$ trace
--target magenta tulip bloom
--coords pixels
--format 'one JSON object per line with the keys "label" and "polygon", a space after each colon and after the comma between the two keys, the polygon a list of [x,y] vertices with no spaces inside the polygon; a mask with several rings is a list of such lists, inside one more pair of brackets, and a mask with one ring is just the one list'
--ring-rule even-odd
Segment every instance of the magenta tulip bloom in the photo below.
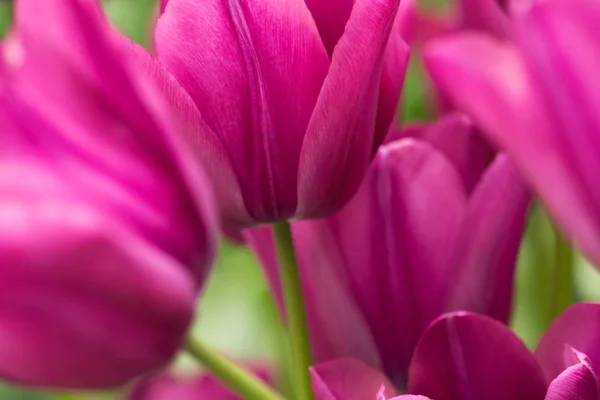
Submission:
{"label": "magenta tulip bloom", "polygon": [[176,133],[158,90],[137,75],[112,44],[108,26],[96,2],[85,0],[21,0],[16,3],[16,27],[12,38],[3,43],[0,73],[0,122],[2,129],[0,160],[0,278],[0,377],[22,384],[50,387],[99,388],[119,385],[165,364],[180,346],[194,312],[195,298],[207,274],[214,253],[216,223],[210,193],[198,168],[175,139]]}
{"label": "magenta tulip bloom", "polygon": [[430,46],[426,52],[426,61],[433,77],[459,107],[467,111],[489,136],[512,158],[541,197],[557,221],[584,251],[591,260],[600,266],[600,192],[596,173],[600,168],[600,85],[595,77],[600,65],[600,40],[598,22],[600,18],[600,4],[593,0],[548,0],[515,2],[513,20],[515,44],[500,42],[483,35],[460,35],[438,41]]}
{"label": "magenta tulip bloom", "polygon": [[600,303],[580,303],[566,310],[552,325],[536,349],[535,355],[529,352],[523,343],[505,326],[484,316],[461,312],[443,316],[430,326],[421,339],[415,351],[410,370],[409,392],[422,394],[437,400],[485,399],[494,400],[597,400],[600,396],[600,383],[594,369],[600,362],[600,332],[596,328],[600,323]]}
{"label": "magenta tulip bloom", "polygon": [[[510,314],[513,277],[517,252],[523,231],[530,196],[510,162],[502,154],[489,166],[470,195],[456,166],[443,154],[426,143],[408,138],[387,144],[380,149],[359,191],[346,207],[328,219],[295,223],[293,229],[308,310],[313,348],[317,362],[351,355],[383,370],[398,387],[405,387],[412,352],[421,334],[430,322],[445,311],[465,309],[485,314],[506,322]],[[248,243],[257,251],[277,293],[277,270],[270,231],[266,227],[247,231]],[[448,136],[461,132],[448,129]]]}
{"label": "magenta tulip bloom", "polygon": [[[408,391],[413,394],[400,396],[393,399],[448,400],[483,399],[490,400],[596,400],[600,397],[600,383],[594,368],[600,361],[600,331],[590,328],[600,324],[600,303],[580,303],[566,310],[552,325],[532,355],[523,343],[508,327],[488,317],[468,312],[456,312],[440,316],[425,331],[416,348],[411,362]],[[355,400],[371,399],[384,400],[396,394],[388,379],[379,371],[359,361],[351,359],[337,359],[312,367],[313,385],[317,400]]]}
{"label": "magenta tulip bloom", "polygon": [[403,80],[408,54],[407,47],[394,24],[400,0],[338,0],[333,6],[330,1],[277,0],[170,0],[157,24],[155,36],[158,59],[166,66],[189,95],[203,119],[202,127],[190,138],[214,183],[225,226],[232,229],[292,218],[309,218],[327,215],[344,205],[357,189],[377,147],[382,141],[394,116]]}

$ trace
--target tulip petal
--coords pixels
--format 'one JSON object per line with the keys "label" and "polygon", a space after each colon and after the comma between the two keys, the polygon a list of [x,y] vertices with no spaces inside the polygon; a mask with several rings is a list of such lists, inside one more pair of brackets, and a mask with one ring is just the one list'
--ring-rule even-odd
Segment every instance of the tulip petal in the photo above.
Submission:
{"label": "tulip petal", "polygon": [[567,368],[556,378],[551,382],[545,400],[597,400],[600,396],[600,388],[598,378],[590,361],[585,354],[581,353],[574,349],[569,348],[565,350],[577,359],[577,363]]}
{"label": "tulip petal", "polygon": [[[0,203],[0,255],[5,261],[1,274],[0,294],[3,310],[0,320],[0,375],[5,379],[27,385],[78,388],[95,388],[112,387],[126,383],[133,377],[164,365],[176,351],[192,317],[196,286],[188,271],[175,260],[118,225],[104,214],[92,209],[82,202],[67,201],[46,190],[27,188],[16,193],[3,182],[2,191],[12,193],[14,197],[4,197]],[[42,179],[46,187],[50,182],[48,175],[22,165],[20,178],[36,185],[36,179]]]}
{"label": "tulip petal", "polygon": [[443,116],[436,122],[430,125],[410,125],[402,129],[391,129],[386,137],[386,143],[402,138],[411,137],[425,141],[444,154],[455,166],[463,179],[467,193],[471,193],[494,158],[495,153],[492,147],[479,134],[470,119],[461,113],[451,113]]}
{"label": "tulip petal", "polygon": [[[569,163],[580,179],[581,188],[597,208],[600,206],[600,190],[597,185],[597,176],[593,171],[600,170],[600,137],[597,132],[600,125],[600,114],[597,109],[600,102],[600,83],[590,78],[600,67],[600,42],[598,38],[598,20],[600,20],[600,4],[596,1],[583,0],[575,2],[559,0],[548,2],[537,2],[526,12],[517,13],[518,38],[522,48],[522,53],[536,88],[540,94],[540,98],[546,106],[548,118],[558,132],[564,151],[565,163]],[[600,222],[597,216],[594,221],[598,230]]]}
{"label": "tulip petal", "polygon": [[227,225],[247,225],[252,223],[253,219],[247,212],[244,205],[239,182],[229,162],[227,152],[222,143],[203,119],[190,96],[179,84],[169,71],[145,49],[139,45],[120,35],[114,35],[114,41],[119,47],[134,63],[138,71],[142,71],[152,80],[165,96],[177,123],[179,134],[190,147],[197,160],[201,160],[207,176],[211,178],[212,186],[219,201],[219,208],[223,219]]}
{"label": "tulip petal", "polygon": [[338,209],[345,204],[357,189],[369,163],[372,153],[379,86],[388,39],[398,10],[399,0],[358,0],[354,6],[345,31],[334,51],[330,68],[309,123],[300,156],[298,191],[299,200],[297,214],[301,217],[324,216]]}
{"label": "tulip petal", "polygon": [[504,13],[497,0],[460,0],[460,9],[461,29],[470,30],[479,30],[491,33],[497,37],[503,39],[509,39],[512,35],[512,29],[508,16]]}
{"label": "tulip petal", "polygon": [[337,43],[343,34],[347,23],[350,17],[355,0],[304,0],[311,13],[319,31],[322,40],[329,55],[331,56]]}
{"label": "tulip petal", "polygon": [[451,263],[454,270],[449,272],[446,284],[451,288],[447,302],[447,310],[467,310],[490,316],[507,324],[511,313],[514,276],[518,252],[525,226],[530,197],[528,189],[511,162],[505,155],[499,155],[484,175],[469,201],[468,208],[455,244],[454,252]]}
{"label": "tulip petal", "polygon": [[[370,399],[377,400],[384,396],[396,396],[393,386],[383,374],[374,368],[357,360],[346,358],[329,361],[311,368],[313,390],[316,400],[365,400]],[[383,384],[384,392],[379,392]]]}
{"label": "tulip petal", "polygon": [[547,382],[549,383],[561,373],[565,367],[564,351],[566,344],[589,356],[593,365],[600,365],[600,303],[580,303],[570,307],[554,321],[538,345],[535,354],[541,365]]}
{"label": "tulip petal", "polygon": [[376,152],[378,147],[383,143],[393,121],[397,114],[398,104],[402,90],[410,54],[409,48],[402,35],[402,26],[403,20],[398,12],[386,49],[385,58],[381,79],[373,149],[373,154]]}
{"label": "tulip petal", "polygon": [[[164,245],[168,241],[172,252],[179,254],[184,265],[197,267],[197,275],[203,278],[213,256],[217,222],[213,212],[213,203],[200,167],[194,165],[173,131],[170,117],[156,88],[132,72],[130,63],[123,60],[112,40],[108,26],[95,0],[51,0],[40,3],[34,0],[22,0],[16,6],[16,21],[15,42],[23,55],[18,63],[9,63],[6,73],[13,93],[19,92],[19,113],[30,113],[24,119],[39,118],[46,120],[42,124],[60,128],[19,127],[32,133],[30,152],[36,151],[62,173],[69,174],[91,192],[103,197],[111,203],[121,203],[110,190],[117,186],[126,187],[134,197],[154,199],[147,204],[163,225],[151,228],[162,231]],[[109,187],[95,188],[93,183],[86,181],[88,171],[107,181],[113,179]],[[208,247],[197,253],[198,243],[190,241],[190,233]],[[149,226],[155,222],[139,218],[140,225]],[[3,98],[11,104],[18,100]]]}
{"label": "tulip petal", "polygon": [[464,312],[457,312],[442,316],[432,324],[424,334],[415,350],[410,370],[409,392],[422,394],[437,400],[456,400],[475,399],[498,400],[543,400],[546,388],[542,372],[535,359],[522,342],[504,325],[488,317]]}
{"label": "tulip petal", "polygon": [[156,42],[159,58],[171,71],[191,96],[208,125],[221,141],[240,183],[247,210],[257,222],[268,222],[293,216],[297,205],[297,180],[300,151],[308,123],[327,72],[329,61],[315,25],[303,0],[276,0],[245,2],[238,0],[170,0],[169,5],[157,24]]}
{"label": "tulip petal", "polygon": [[566,156],[564,146],[549,118],[540,107],[542,103],[537,97],[527,76],[524,66],[513,47],[478,35],[461,35],[438,40],[426,48],[425,57],[427,66],[434,79],[450,96],[457,105],[473,117],[484,133],[511,157],[542,198],[557,220],[593,260],[600,260],[600,232],[596,208],[591,202]]}
{"label": "tulip petal", "polygon": [[162,14],[166,8],[167,4],[169,0],[160,0],[160,13]]}

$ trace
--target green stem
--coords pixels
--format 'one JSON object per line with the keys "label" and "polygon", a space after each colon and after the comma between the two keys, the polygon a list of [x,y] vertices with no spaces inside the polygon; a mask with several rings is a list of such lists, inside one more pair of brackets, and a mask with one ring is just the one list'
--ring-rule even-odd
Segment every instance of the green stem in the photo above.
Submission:
{"label": "green stem", "polygon": [[554,223],[555,250],[554,255],[555,263],[553,277],[553,281],[552,306],[550,312],[550,323],[573,303],[573,274],[574,252],[571,244],[563,235]]}
{"label": "green stem", "polygon": [[288,334],[290,343],[292,362],[292,376],[297,400],[313,400],[314,398],[311,387],[311,379],[309,371],[312,361],[309,336],[298,267],[290,226],[288,222],[274,223],[273,228],[278,259],[281,284],[283,292],[286,311]]}
{"label": "green stem", "polygon": [[213,375],[246,400],[284,400],[284,398],[277,393],[263,381],[217,352],[198,339],[189,338],[186,347],[187,352],[191,355],[210,371]]}

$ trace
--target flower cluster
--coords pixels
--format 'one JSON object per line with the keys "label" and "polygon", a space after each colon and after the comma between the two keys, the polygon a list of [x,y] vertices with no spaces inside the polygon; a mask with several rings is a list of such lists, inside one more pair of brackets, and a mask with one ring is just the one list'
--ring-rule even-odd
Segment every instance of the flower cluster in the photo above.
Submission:
{"label": "flower cluster", "polygon": [[[443,10],[425,10],[414,0],[162,0],[157,2],[150,50],[130,41],[108,22],[100,0],[15,0],[13,26],[0,44],[0,288],[0,379],[32,388],[102,390],[126,386],[124,392],[131,400],[403,400],[515,399],[520,400],[596,400],[600,399],[600,303],[569,299],[557,307],[534,352],[510,329],[517,261],[534,198],[548,210],[568,255],[575,249],[600,266],[600,187],[594,171],[600,171],[600,85],[594,77],[600,69],[600,3],[596,0],[457,0]],[[287,359],[244,367],[189,334],[197,303],[214,264],[219,231],[235,238],[256,253],[283,323]],[[410,55],[427,72],[426,103],[432,108],[433,120],[404,125],[396,121]],[[201,375],[185,382],[165,369],[174,356],[184,349],[207,368]],[[554,283],[570,292],[572,259],[557,250]],[[564,301],[556,288],[556,302]]]}

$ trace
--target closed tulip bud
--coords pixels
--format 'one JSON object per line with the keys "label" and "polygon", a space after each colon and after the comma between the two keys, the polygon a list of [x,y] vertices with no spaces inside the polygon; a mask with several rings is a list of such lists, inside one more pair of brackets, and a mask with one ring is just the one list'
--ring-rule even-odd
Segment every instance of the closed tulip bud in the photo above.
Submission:
{"label": "closed tulip bud", "polygon": [[194,312],[195,298],[207,275],[215,247],[215,223],[211,195],[198,166],[194,165],[178,141],[159,91],[135,74],[130,64],[113,45],[108,25],[101,13],[100,5],[91,0],[20,0],[16,5],[16,27],[12,37],[3,44],[0,77],[0,256],[3,261],[0,270],[0,375],[3,379],[27,385],[74,388],[103,388],[122,384],[139,375],[163,366],[181,345]]}
{"label": "closed tulip bud", "polygon": [[[190,98],[195,109],[201,116],[203,127],[187,137],[213,180],[225,227],[233,229],[292,218],[311,218],[327,215],[343,206],[357,189],[376,149],[383,139],[394,116],[408,56],[408,50],[395,24],[399,0],[318,1],[288,0],[170,0],[157,24],[155,37],[158,59],[174,76]],[[162,82],[169,79],[162,70]]]}

